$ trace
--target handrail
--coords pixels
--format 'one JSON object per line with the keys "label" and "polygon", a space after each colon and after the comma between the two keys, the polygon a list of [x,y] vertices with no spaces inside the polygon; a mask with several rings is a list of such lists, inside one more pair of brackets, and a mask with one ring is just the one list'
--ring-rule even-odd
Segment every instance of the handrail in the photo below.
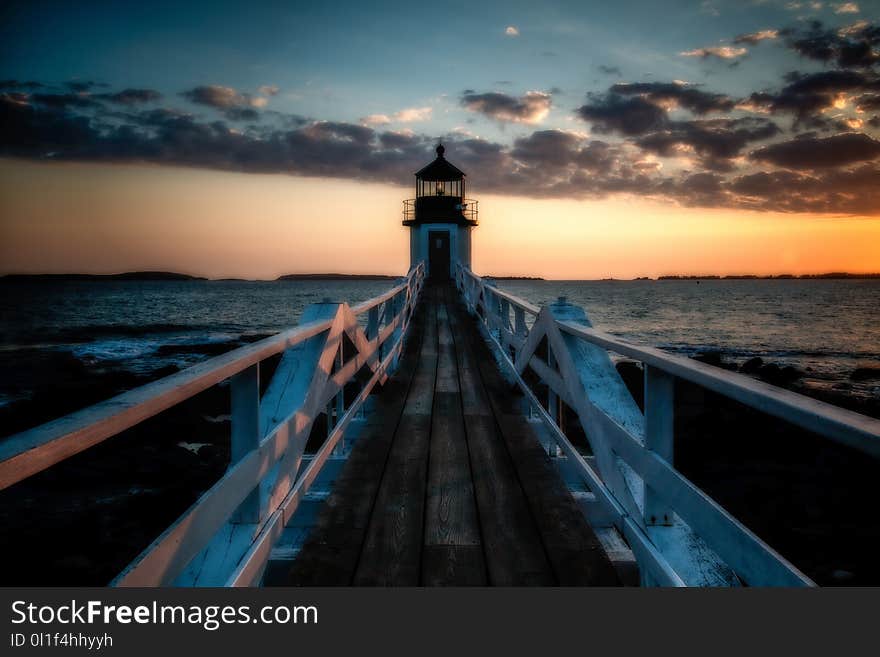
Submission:
{"label": "handrail", "polygon": [[[396,366],[408,326],[424,282],[424,264],[418,263],[401,283],[379,295],[352,307],[345,303],[321,303],[307,308],[302,325],[239,348],[87,408],[0,441],[0,490],[126,430],[224,380],[232,380],[232,462],[226,473],[112,582],[116,585],[164,586],[175,581],[198,553],[208,550],[222,528],[250,535],[250,540],[240,544],[238,553],[224,545],[226,557],[207,581],[231,585],[252,584],[262,571],[271,543],[266,541],[267,531],[276,529],[279,515],[292,512],[376,383],[384,380]],[[328,418],[328,437],[306,471],[299,470],[314,417],[326,410]],[[266,393],[259,398],[259,362],[280,353],[285,354]],[[344,388],[367,365],[373,373],[351,405],[345,408]],[[343,358],[344,335],[355,347],[355,354]],[[248,581],[231,575],[243,567],[251,575]],[[368,314],[366,330],[361,327],[357,317]]]}
{"label": "handrail", "polygon": [[[644,582],[664,585],[691,584],[701,572],[717,572],[716,582],[727,579],[729,572],[750,585],[813,585],[810,580],[683,476],[672,464],[674,378],[681,378],[873,456],[880,457],[880,421],[734,373],[654,348],[635,344],[591,327],[583,310],[564,301],[541,308],[501,289],[457,262],[456,283],[469,309],[479,316],[484,335],[493,343],[503,364],[524,393],[531,408],[545,426],[620,533],[627,539],[642,569]],[[637,408],[607,354],[611,351],[643,362],[645,371],[645,412]],[[575,411],[593,451],[598,472],[583,459],[565,435],[560,422],[562,400]],[[548,389],[546,408],[523,378],[525,368],[531,369]],[[546,361],[535,353],[540,341],[547,340]],[[530,326],[526,324],[525,315],[534,317]]]}
{"label": "handrail", "polygon": [[[223,381],[257,363],[297,345],[329,329],[332,319],[304,324],[212,358],[203,362],[44,424],[0,440],[0,491],[20,481],[105,440]],[[353,315],[358,316],[386,302],[407,289],[415,272],[415,268],[404,282],[373,298],[351,307]]]}
{"label": "handrail", "polygon": [[[641,362],[740,402],[754,409],[780,418],[833,440],[880,458],[880,420],[861,414],[794,392],[756,380],[746,375],[712,366],[680,355],[668,353],[654,347],[638,344],[596,329],[568,321],[559,321],[559,327],[563,332],[573,335],[618,354]],[[493,287],[492,294],[531,315],[537,317],[541,308],[506,291]],[[466,275],[476,279],[480,278],[465,268]]]}
{"label": "handrail", "polygon": [[667,353],[653,347],[638,345],[604,332],[567,322],[562,320],[559,324],[561,330],[621,355],[629,357],[737,401],[756,410],[772,415],[827,438],[856,449],[880,459],[880,420],[861,414],[794,392],[756,380],[746,375],[705,364],[680,355]]}

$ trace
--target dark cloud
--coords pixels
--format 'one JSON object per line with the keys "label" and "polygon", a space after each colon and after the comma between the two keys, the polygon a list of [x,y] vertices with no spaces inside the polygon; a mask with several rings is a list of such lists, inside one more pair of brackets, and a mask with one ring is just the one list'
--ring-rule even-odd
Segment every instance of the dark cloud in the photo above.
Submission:
{"label": "dark cloud", "polygon": [[864,94],[854,99],[854,103],[858,110],[863,112],[874,111],[880,111],[880,93],[874,94]]}
{"label": "dark cloud", "polygon": [[832,70],[808,74],[793,72],[786,76],[787,85],[777,92],[758,92],[751,95],[748,100],[751,105],[774,113],[791,112],[796,118],[796,123],[807,121],[811,118],[834,106],[841,94],[880,91],[880,77],[873,73],[865,71],[841,70]]}
{"label": "dark cloud", "polygon": [[655,130],[664,128],[668,122],[667,114],[664,109],[641,97],[625,98],[616,94],[608,94],[603,96],[593,96],[588,103],[580,107],[576,111],[579,117],[591,123],[596,131],[604,133],[610,133],[615,132],[629,136],[641,135]]}
{"label": "dark cloud", "polygon": [[611,86],[606,94],[588,94],[588,103],[576,109],[578,117],[591,123],[597,131],[605,133],[615,132],[628,136],[636,136],[668,129],[672,126],[667,111],[680,107],[700,116],[715,112],[731,111],[736,103],[726,95],[704,91],[694,86],[673,82],[644,82],[640,83],[618,83]]}
{"label": "dark cloud", "polygon": [[497,92],[476,93],[472,90],[465,90],[460,99],[461,105],[468,110],[480,113],[488,117],[499,121],[532,124],[538,123],[545,118],[551,107],[551,94],[538,91],[531,91],[519,97]]}
{"label": "dark cloud", "polygon": [[557,130],[543,130],[534,132],[527,137],[518,138],[514,142],[511,154],[515,159],[533,166],[556,167],[569,166],[575,158],[583,139],[574,133]]}
{"label": "dark cloud", "polygon": [[101,94],[96,97],[121,105],[134,105],[157,101],[161,99],[162,95],[157,91],[150,89],[127,88],[119,92],[106,94]]}
{"label": "dark cloud", "polygon": [[728,183],[727,188],[733,195],[732,199],[738,206],[762,210],[771,210],[787,212],[812,212],[858,214],[875,214],[880,211],[880,167],[870,164],[852,168],[811,173],[788,171],[759,172],[742,176]]}
{"label": "dark cloud", "polygon": [[230,87],[218,85],[202,85],[181,93],[183,97],[194,103],[211,107],[222,110],[227,110],[235,108],[256,107],[264,107],[267,100],[263,97],[240,92]]}
{"label": "dark cloud", "polygon": [[94,98],[87,94],[73,93],[36,93],[29,96],[29,100],[33,103],[47,107],[58,109],[73,108],[92,108],[98,105]]}
{"label": "dark cloud", "polygon": [[867,135],[859,133],[850,133],[821,138],[808,136],[766,146],[751,153],[752,159],[791,169],[811,169],[837,167],[872,160],[880,156],[880,142]]}
{"label": "dark cloud", "polygon": [[861,21],[847,28],[832,29],[825,27],[821,21],[813,21],[805,28],[790,28],[780,32],[786,37],[786,42],[789,47],[804,57],[826,63],[835,63],[842,68],[869,68],[880,62],[880,24]]}
{"label": "dark cloud", "polygon": [[[780,129],[766,116],[710,116],[733,110],[733,99],[689,85],[656,82],[612,85],[606,93],[590,96],[576,114],[591,123],[593,136],[570,130],[539,130],[517,136],[510,145],[456,134],[443,136],[449,158],[471,175],[479,191],[542,197],[599,198],[622,193],[669,200],[687,205],[804,212],[880,213],[879,142],[868,135],[850,132],[823,137],[816,133],[774,144]],[[187,98],[219,110],[215,121],[172,107],[141,105],[161,99],[137,87],[106,93],[75,92],[49,93],[43,86],[23,87],[13,80],[0,95],[0,155],[59,161],[145,162],[247,172],[322,176],[411,185],[412,173],[432,158],[437,136],[380,129],[339,121],[319,121],[272,110],[259,110],[251,96],[232,90],[219,92],[213,87],[197,87],[187,92]],[[768,112],[796,112],[797,103],[787,104],[781,99],[822,97],[807,118],[828,122],[824,129],[842,130],[844,126],[820,110],[843,89],[862,112],[878,114],[874,74],[862,70],[846,78],[836,71],[789,77],[783,90],[761,107]],[[532,115],[516,108],[520,98],[505,95],[505,100],[466,90],[483,113],[496,119],[498,112],[520,112],[519,120]],[[625,139],[596,139],[600,132],[624,134]],[[745,156],[762,139],[771,142]],[[772,170],[755,171],[757,165]]]}
{"label": "dark cloud", "polygon": [[735,119],[716,119],[670,122],[667,129],[647,134],[637,139],[635,143],[643,149],[664,156],[674,156],[681,153],[682,146],[685,153],[692,152],[698,156],[703,167],[715,171],[728,171],[733,169],[732,159],[740,155],[743,149],[750,143],[771,138],[781,132],[777,125],[769,120],[751,117]]}
{"label": "dark cloud", "polygon": [[642,83],[617,83],[609,89],[609,93],[627,96],[640,96],[652,103],[659,105],[668,105],[685,108],[698,115],[703,115],[713,112],[721,112],[730,111],[735,105],[734,99],[723,94],[707,92],[691,85],[674,82],[644,82]]}
{"label": "dark cloud", "polygon": [[42,83],[35,81],[21,81],[13,79],[8,79],[6,80],[0,80],[0,91],[5,90],[33,90],[45,87]]}

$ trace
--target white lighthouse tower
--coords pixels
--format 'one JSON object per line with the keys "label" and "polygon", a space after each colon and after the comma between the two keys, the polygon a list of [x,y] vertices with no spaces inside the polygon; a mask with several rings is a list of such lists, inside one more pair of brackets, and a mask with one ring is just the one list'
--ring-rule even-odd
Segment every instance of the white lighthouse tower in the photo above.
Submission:
{"label": "white lighthouse tower", "polygon": [[410,268],[421,261],[425,261],[427,275],[434,280],[446,280],[454,276],[455,260],[470,268],[471,264],[471,231],[477,224],[477,201],[465,198],[465,180],[466,174],[445,159],[445,148],[440,144],[436,148],[437,158],[416,173],[416,197],[404,202],[404,226],[410,227]]}

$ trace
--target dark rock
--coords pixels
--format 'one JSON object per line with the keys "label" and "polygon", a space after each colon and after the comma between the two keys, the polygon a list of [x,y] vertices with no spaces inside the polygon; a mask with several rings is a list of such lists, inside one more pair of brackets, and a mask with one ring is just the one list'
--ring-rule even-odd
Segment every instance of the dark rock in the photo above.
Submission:
{"label": "dark rock", "polygon": [[880,380],[880,367],[861,367],[856,369],[851,373],[850,377],[853,381],[857,381]]}
{"label": "dark rock", "polygon": [[721,352],[717,351],[705,351],[707,352],[702,352],[693,356],[694,360],[707,364],[719,367],[722,366],[723,360]]}
{"label": "dark rock", "polygon": [[772,385],[783,386],[798,380],[803,376],[802,372],[793,366],[780,366],[774,362],[761,367],[758,373],[759,377],[766,382]]}
{"label": "dark rock", "polygon": [[763,359],[759,357],[754,357],[749,359],[740,367],[739,371],[746,374],[757,374],[764,365]]}
{"label": "dark rock", "polygon": [[724,359],[723,354],[719,351],[712,350],[710,351],[702,352],[692,357],[693,359],[706,364],[733,371],[737,371],[737,367],[734,363],[726,362]]}

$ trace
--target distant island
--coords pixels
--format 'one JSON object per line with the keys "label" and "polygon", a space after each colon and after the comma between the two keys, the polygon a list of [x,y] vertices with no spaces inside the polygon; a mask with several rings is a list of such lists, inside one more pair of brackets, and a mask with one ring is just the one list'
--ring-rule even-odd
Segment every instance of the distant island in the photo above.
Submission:
{"label": "distant island", "polygon": [[279,281],[302,280],[395,280],[401,276],[370,274],[352,274],[330,273],[319,273],[317,274],[289,274],[280,276],[275,280]]}
{"label": "distant island", "polygon": [[488,275],[483,278],[489,278],[495,280],[522,281],[544,281],[545,279],[540,277],[520,276],[496,276]]}
{"label": "distant island", "polygon": [[715,275],[669,275],[659,276],[657,280],[802,280],[819,279],[823,280],[836,279],[880,279],[880,273],[866,273],[862,274],[841,272],[832,272],[821,274],[810,274],[794,275],[790,274],[768,275],[727,275],[723,276]]}
{"label": "distant island", "polygon": [[[42,281],[209,281],[213,279],[172,272],[154,271],[140,271],[111,274],[92,274],[72,273],[50,274],[9,274],[0,276],[0,281],[11,282]],[[396,280],[400,276],[369,274],[316,273],[318,274],[289,274],[278,277],[275,281],[308,280]],[[212,280],[218,282],[251,281],[260,279],[226,278]]]}
{"label": "distant island", "polygon": [[67,280],[72,281],[90,281],[94,280],[123,281],[181,281],[198,280],[203,281],[209,279],[179,273],[158,271],[141,271],[137,272],[127,272],[115,274],[80,274],[76,273],[54,274],[9,274],[0,276],[0,280],[7,281],[32,281],[36,280],[59,281]]}

